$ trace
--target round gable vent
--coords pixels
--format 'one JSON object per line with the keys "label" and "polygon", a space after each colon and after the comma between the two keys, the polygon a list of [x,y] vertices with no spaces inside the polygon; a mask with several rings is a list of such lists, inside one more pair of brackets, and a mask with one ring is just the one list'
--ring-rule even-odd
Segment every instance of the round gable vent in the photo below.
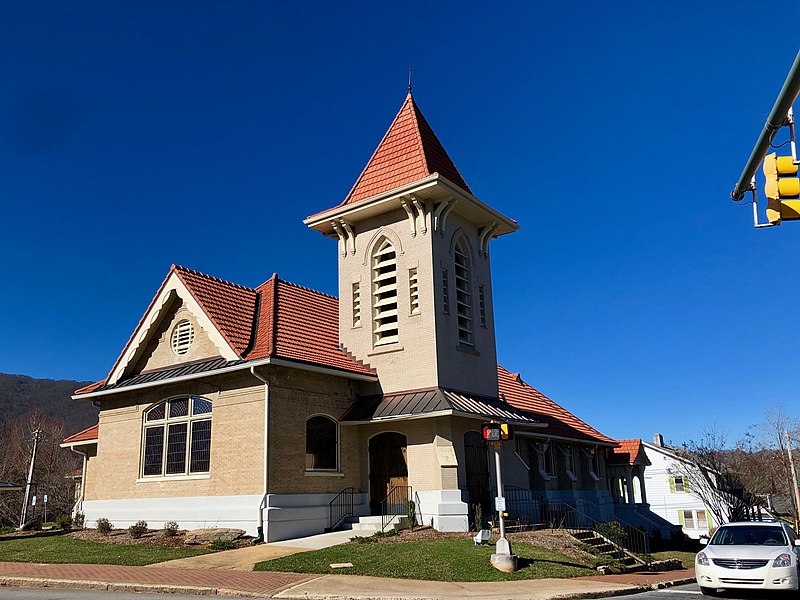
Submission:
{"label": "round gable vent", "polygon": [[176,324],[173,330],[171,338],[171,345],[173,352],[177,355],[183,355],[188,352],[193,342],[195,333],[192,324],[187,320],[182,320]]}

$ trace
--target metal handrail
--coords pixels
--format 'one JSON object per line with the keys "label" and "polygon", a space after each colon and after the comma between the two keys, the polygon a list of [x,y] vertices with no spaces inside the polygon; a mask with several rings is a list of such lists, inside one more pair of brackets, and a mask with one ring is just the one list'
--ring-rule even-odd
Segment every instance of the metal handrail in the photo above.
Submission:
{"label": "metal handrail", "polygon": [[331,531],[341,523],[346,518],[354,515],[354,500],[354,487],[346,487],[335,497],[329,502],[329,531]]}
{"label": "metal handrail", "polygon": [[381,531],[382,533],[390,523],[398,516],[404,516],[408,514],[409,507],[408,503],[412,496],[412,490],[411,486],[391,486],[388,495],[380,502],[382,522]]}
{"label": "metal handrail", "polygon": [[561,526],[555,527],[551,524],[551,528],[563,529],[573,534],[590,530],[637,560],[646,563],[650,562],[649,538],[645,532],[615,516],[614,520],[607,522],[601,522],[584,513],[573,506],[564,504],[565,508]]}

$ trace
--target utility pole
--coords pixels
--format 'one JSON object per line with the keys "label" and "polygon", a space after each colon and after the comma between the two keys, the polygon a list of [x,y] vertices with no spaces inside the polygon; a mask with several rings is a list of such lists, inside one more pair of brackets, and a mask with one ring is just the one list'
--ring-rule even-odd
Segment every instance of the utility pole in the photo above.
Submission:
{"label": "utility pole", "polygon": [[23,504],[21,514],[19,530],[23,529],[25,525],[27,516],[27,508],[29,501],[34,469],[35,462],[38,442],[41,431],[37,428],[33,433],[33,447],[25,491]]}
{"label": "utility pole", "polygon": [[791,473],[795,498],[795,505],[796,509],[795,518],[795,531],[798,527],[798,521],[800,521],[800,489],[798,485],[798,480],[793,459],[792,452],[791,441],[788,430],[785,433],[787,448]]}

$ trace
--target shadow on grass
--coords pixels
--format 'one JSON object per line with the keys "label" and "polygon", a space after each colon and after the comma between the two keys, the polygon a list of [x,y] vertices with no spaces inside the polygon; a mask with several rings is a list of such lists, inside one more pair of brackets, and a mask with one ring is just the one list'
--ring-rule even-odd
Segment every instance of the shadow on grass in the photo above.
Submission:
{"label": "shadow on grass", "polygon": [[519,556],[517,560],[517,564],[520,569],[532,566],[537,563],[542,564],[542,563],[547,564],[584,569],[591,568],[584,564],[560,561],[527,558]]}

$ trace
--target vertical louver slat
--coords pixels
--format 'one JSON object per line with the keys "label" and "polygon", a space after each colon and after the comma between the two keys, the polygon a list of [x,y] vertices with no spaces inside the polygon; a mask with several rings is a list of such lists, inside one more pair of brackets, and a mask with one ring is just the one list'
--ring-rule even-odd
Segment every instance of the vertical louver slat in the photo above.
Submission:
{"label": "vertical louver slat", "polygon": [[459,240],[455,248],[456,307],[457,311],[459,342],[462,344],[472,346],[473,342],[472,317],[472,308],[469,255],[463,240]]}
{"label": "vertical louver slat", "polygon": [[360,284],[357,282],[352,284],[352,319],[353,327],[357,327],[361,325],[361,307]]}
{"label": "vertical louver slat", "polygon": [[443,309],[445,314],[450,314],[449,288],[449,278],[447,269],[443,268],[442,271],[442,287]]}
{"label": "vertical louver slat", "polygon": [[409,270],[409,283],[410,305],[410,312],[412,315],[420,313],[419,296],[419,286],[417,268]]}
{"label": "vertical louver slat", "polygon": [[376,346],[397,342],[398,338],[397,269],[395,249],[389,241],[385,239],[377,246],[377,250],[372,256],[373,319],[374,342]]}

